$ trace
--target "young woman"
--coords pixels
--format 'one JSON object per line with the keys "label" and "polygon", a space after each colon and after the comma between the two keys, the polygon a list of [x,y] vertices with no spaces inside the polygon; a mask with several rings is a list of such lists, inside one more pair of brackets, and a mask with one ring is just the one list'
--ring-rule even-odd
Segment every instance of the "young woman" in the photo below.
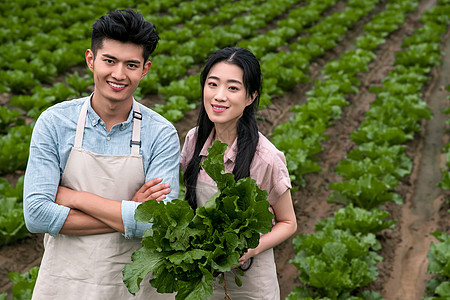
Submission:
{"label": "young woman", "polygon": [[[180,164],[185,173],[186,199],[194,209],[198,206],[204,205],[217,190],[214,182],[199,165],[208,155],[207,150],[216,139],[228,145],[224,157],[225,171],[234,173],[236,180],[249,176],[256,180],[259,187],[268,192],[268,201],[275,216],[274,225],[271,231],[261,237],[259,245],[255,248],[251,249],[240,258],[240,267],[247,271],[242,278],[243,285],[238,287],[231,272],[226,274],[227,289],[232,299],[280,299],[280,294],[273,252],[273,247],[290,237],[296,230],[297,224],[290,193],[291,186],[284,156],[268,139],[258,132],[255,113],[261,93],[262,81],[259,62],[251,52],[242,48],[224,48],[211,55],[205,65],[200,77],[203,99],[198,120],[198,126],[190,130],[186,138],[182,152]],[[222,284],[215,283],[213,299],[224,299],[224,290]]]}

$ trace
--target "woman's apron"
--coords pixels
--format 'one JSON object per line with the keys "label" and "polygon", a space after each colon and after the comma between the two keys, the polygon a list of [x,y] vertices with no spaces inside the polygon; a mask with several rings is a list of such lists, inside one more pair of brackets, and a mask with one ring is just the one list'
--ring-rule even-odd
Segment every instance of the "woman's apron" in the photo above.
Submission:
{"label": "woman's apron", "polygon": [[[280,300],[280,293],[275,264],[273,249],[271,248],[254,257],[249,269],[245,271],[245,275],[241,277],[242,281],[242,287],[236,286],[235,277],[232,271],[225,273],[225,277],[227,290],[232,300]],[[198,206],[203,206],[217,191],[217,186],[198,181],[196,191],[197,202]],[[209,299],[219,300],[223,300],[225,295],[223,283],[219,283],[219,277],[213,285],[213,296]]]}
{"label": "woman's apron", "polygon": [[[126,263],[131,263],[131,256],[134,251],[141,247],[141,238],[126,239],[120,232],[89,235],[68,235],[60,234],[55,238],[46,233],[44,237],[45,250],[32,300],[65,300],[158,299],[174,299],[174,294],[158,294],[154,288],[149,285],[147,278],[142,281],[140,291],[134,296],[130,294],[122,280],[122,271]],[[78,121],[74,146],[71,151],[62,178],[61,185],[79,191],[85,191],[118,201],[132,198],[136,191],[141,187],[145,180],[142,157],[139,153],[140,143],[141,114],[139,112],[139,107],[136,103],[133,121],[131,154],[122,155],[102,155],[93,153],[82,148],[84,129],[87,111],[90,98],[83,105]]]}

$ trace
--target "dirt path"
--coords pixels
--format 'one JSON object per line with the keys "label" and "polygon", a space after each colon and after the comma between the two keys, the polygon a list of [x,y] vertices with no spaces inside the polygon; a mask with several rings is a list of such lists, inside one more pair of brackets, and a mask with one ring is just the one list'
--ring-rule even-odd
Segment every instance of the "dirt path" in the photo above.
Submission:
{"label": "dirt path", "polygon": [[423,135],[421,140],[420,151],[416,155],[415,164],[416,168],[413,175],[415,183],[411,196],[406,199],[401,211],[402,216],[400,225],[402,241],[395,249],[395,259],[391,279],[387,282],[384,295],[387,300],[401,300],[405,299],[420,300],[425,294],[425,288],[428,281],[427,270],[428,262],[427,255],[430,243],[437,240],[428,233],[440,229],[445,232],[446,228],[439,228],[439,210],[447,198],[444,192],[436,186],[442,177],[440,169],[443,165],[445,159],[441,153],[445,140],[446,121],[448,117],[442,112],[448,105],[447,94],[442,88],[450,83],[450,39],[446,36],[444,65],[433,72],[433,77],[439,80],[432,81],[424,95],[425,98],[433,112],[434,117],[425,123]]}

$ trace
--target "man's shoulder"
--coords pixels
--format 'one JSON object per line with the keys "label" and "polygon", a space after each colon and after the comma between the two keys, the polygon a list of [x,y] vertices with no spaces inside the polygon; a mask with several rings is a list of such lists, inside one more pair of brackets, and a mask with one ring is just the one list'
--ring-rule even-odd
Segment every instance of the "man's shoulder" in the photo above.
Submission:
{"label": "man's shoulder", "polygon": [[49,120],[57,120],[62,119],[66,120],[73,119],[77,119],[82,106],[88,97],[83,97],[85,98],[80,98],[62,101],[50,107],[43,111],[39,117],[39,119],[44,120],[44,119]]}
{"label": "man's shoulder", "polygon": [[[46,109],[42,114],[42,115],[49,114],[63,114],[68,117],[70,117],[73,113],[78,112],[80,111],[82,106],[87,99],[87,97],[82,97],[84,98],[79,98],[67,100],[58,103]],[[76,116],[78,117],[78,113]]]}
{"label": "man's shoulder", "polygon": [[141,113],[143,117],[143,125],[146,126],[158,126],[172,128],[170,129],[176,130],[174,125],[161,115],[148,107],[140,103],[138,103]]}

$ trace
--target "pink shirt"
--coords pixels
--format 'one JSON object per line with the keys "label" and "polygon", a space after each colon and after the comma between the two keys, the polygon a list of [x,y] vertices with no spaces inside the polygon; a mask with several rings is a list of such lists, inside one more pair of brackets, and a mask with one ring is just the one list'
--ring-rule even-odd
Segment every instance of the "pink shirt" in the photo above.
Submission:
{"label": "pink shirt", "polygon": [[[283,193],[291,187],[289,175],[286,165],[286,161],[283,153],[276,148],[265,136],[259,133],[259,140],[253,160],[250,166],[250,177],[254,179],[259,187],[268,192],[268,201],[272,207]],[[180,163],[183,171],[185,171],[192,157],[195,147],[195,143],[197,135],[197,126],[189,131],[186,137],[184,145],[182,150]],[[237,138],[224,156],[225,168],[226,172],[232,173],[235,163],[237,147]],[[213,145],[214,128],[200,153],[203,162],[208,153],[207,149]],[[197,180],[215,185],[215,183],[203,169],[201,169]]]}

